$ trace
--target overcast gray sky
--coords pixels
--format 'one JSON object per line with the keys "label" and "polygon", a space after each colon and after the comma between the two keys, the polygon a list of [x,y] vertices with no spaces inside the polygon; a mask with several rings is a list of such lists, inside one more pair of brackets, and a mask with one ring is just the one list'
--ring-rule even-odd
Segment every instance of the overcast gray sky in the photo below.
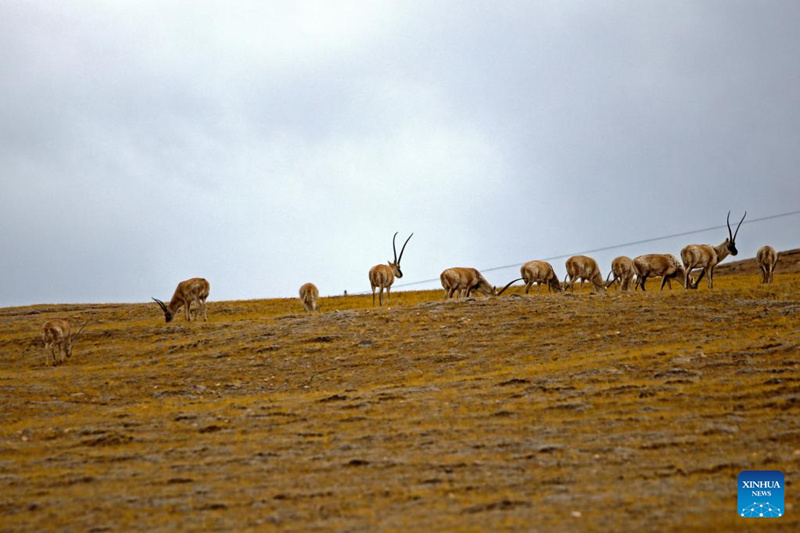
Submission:
{"label": "overcast gray sky", "polygon": [[[722,224],[729,209],[737,221],[746,208],[752,219],[800,209],[800,2],[792,1],[400,1],[8,1],[0,1],[0,306],[68,302],[127,302],[170,297],[178,281],[200,275],[211,281],[211,300],[294,296],[301,283],[315,281],[323,295],[369,290],[367,270],[392,257],[391,236],[415,233],[403,259],[404,283],[433,278],[450,265],[488,268]],[[737,242],[742,257],[751,257],[763,243],[784,249],[800,246],[800,216],[742,226]],[[725,229],[595,254],[605,275],[614,256],[678,251],[687,243],[724,241]],[[518,276],[516,268],[486,274],[497,285]],[[553,263],[563,277],[563,259]]]}

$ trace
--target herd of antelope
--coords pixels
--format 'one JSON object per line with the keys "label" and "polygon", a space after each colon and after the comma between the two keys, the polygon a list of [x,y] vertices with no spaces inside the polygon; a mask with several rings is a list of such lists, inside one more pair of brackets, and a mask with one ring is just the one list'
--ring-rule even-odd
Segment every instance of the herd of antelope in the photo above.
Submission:
{"label": "herd of antelope", "polygon": [[[603,291],[617,283],[622,291],[640,288],[644,292],[647,279],[651,277],[662,277],[661,290],[666,284],[670,287],[673,279],[682,283],[685,289],[696,289],[701,279],[706,276],[708,288],[712,290],[714,268],[729,255],[737,256],[736,237],[747,212],[738,223],[735,233],[730,229],[730,211],[726,222],[730,236],[717,246],[705,244],[685,246],[681,251],[682,263],[673,254],[645,254],[632,259],[622,256],[613,259],[609,276],[604,281],[597,263],[593,258],[582,255],[571,256],[565,263],[567,273],[562,285],[550,262],[535,260],[526,263],[520,268],[521,277],[511,281],[498,291],[476,268],[456,267],[445,269],[440,276],[445,299],[456,297],[469,297],[473,291],[489,296],[498,296],[519,280],[525,281],[525,294],[529,293],[533,284],[548,286],[548,292],[574,291],[575,281],[589,281],[594,291]],[[207,322],[206,301],[210,291],[210,283],[202,278],[192,278],[179,283],[169,303],[153,298],[163,312],[167,323],[183,308],[185,321],[197,320],[199,313]],[[69,321],[58,319],[49,321],[44,325],[42,333],[48,363],[52,356],[53,365],[61,363],[71,356],[73,344],[87,324],[86,322],[73,334]],[[374,265],[369,271],[373,308],[378,288],[378,304],[382,307],[384,290],[389,304],[391,286],[395,279],[403,276],[400,266],[404,251],[413,233],[405,240],[398,257],[394,233],[393,240],[394,259],[386,264]],[[758,249],[756,260],[762,272],[762,283],[771,283],[778,258],[776,251],[770,245]],[[319,291],[313,283],[307,283],[300,287],[299,296],[305,312],[319,312]],[[694,280],[691,273],[699,268],[701,274]]]}

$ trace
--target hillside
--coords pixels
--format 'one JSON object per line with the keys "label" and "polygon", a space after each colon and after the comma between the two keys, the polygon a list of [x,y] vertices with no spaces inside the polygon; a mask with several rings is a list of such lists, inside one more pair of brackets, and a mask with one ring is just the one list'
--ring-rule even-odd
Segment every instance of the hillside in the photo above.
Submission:
{"label": "hillside", "polygon": [[[209,323],[165,322],[156,304],[23,307],[0,309],[0,389],[4,398],[0,424],[0,530],[70,529],[96,531],[184,529],[381,530],[434,529],[650,530],[760,528],[798,530],[797,475],[800,462],[800,275],[778,271],[773,285],[762,286],[755,275],[718,275],[714,290],[683,291],[561,295],[540,293],[444,302],[440,291],[395,293],[391,309],[371,309],[369,296],[325,298],[320,315],[301,315],[298,300],[209,302]],[[744,469],[782,470],[786,475],[787,511],[782,519],[744,521],[736,515],[736,476]],[[45,367],[38,329],[53,316],[93,319],[66,365]]]}
{"label": "hillside", "polygon": [[[756,275],[760,276],[760,269],[754,257],[737,261],[726,261],[720,264],[714,272],[720,275],[734,274],[751,275]],[[790,273],[800,273],[800,249],[793,249],[791,250],[778,252],[778,262],[776,266],[776,272],[785,274]]]}

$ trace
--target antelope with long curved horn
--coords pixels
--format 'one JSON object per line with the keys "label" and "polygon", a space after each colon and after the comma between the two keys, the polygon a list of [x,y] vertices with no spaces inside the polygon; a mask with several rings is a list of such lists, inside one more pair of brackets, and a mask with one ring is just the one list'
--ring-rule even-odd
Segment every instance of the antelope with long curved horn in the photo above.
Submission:
{"label": "antelope with long curved horn", "polygon": [[42,336],[45,346],[45,361],[48,365],[52,356],[53,366],[63,363],[65,358],[71,358],[73,346],[78,337],[89,322],[85,322],[76,333],[71,333],[71,325],[67,320],[61,319],[54,319],[44,324],[42,332]]}
{"label": "antelope with long curved horn", "polygon": [[[727,216],[727,227],[730,235],[725,241],[716,246],[706,244],[685,246],[681,251],[681,257],[686,275],[684,285],[686,289],[697,288],[701,279],[706,275],[709,290],[713,288],[713,274],[715,266],[729,255],[735,256],[739,253],[735,245],[736,238],[741,225],[746,217],[746,210],[735,232],[731,231],[729,220],[730,210]],[[691,281],[691,271],[696,268],[701,268],[702,272],[692,285]]]}
{"label": "antelope with long curved horn", "polygon": [[771,283],[773,280],[774,269],[778,260],[778,255],[776,251],[773,247],[767,245],[759,249],[756,256],[756,259],[762,272],[762,283]]}
{"label": "antelope with long curved horn", "polygon": [[179,310],[183,307],[185,311],[185,321],[191,321],[191,305],[196,302],[203,314],[204,321],[207,321],[206,300],[210,291],[210,285],[208,281],[203,278],[192,278],[179,283],[169,304],[166,304],[159,299],[151,298],[157,303],[164,313],[166,322],[171,322]]}
{"label": "antelope with long curved horn", "polygon": [[636,283],[636,288],[640,287],[642,291],[646,291],[645,285],[648,277],[662,277],[661,291],[667,284],[671,290],[671,279],[677,279],[685,283],[685,279],[686,273],[680,261],[673,254],[646,254],[635,258],[633,262],[638,276]]}
{"label": "antelope with long curved horn", "polygon": [[591,281],[594,291],[605,291],[606,288],[597,263],[593,258],[582,255],[569,257],[565,263],[567,272],[564,283],[566,289],[566,284],[569,283],[570,290],[574,293],[574,284],[576,279],[580,278],[581,289],[585,280]]}
{"label": "antelope with long curved horn", "polygon": [[445,299],[451,298],[454,294],[458,297],[461,293],[468,298],[473,290],[488,296],[499,296],[513,284],[523,279],[522,277],[509,282],[505,287],[498,291],[497,287],[491,285],[477,269],[466,267],[455,267],[444,270],[440,275],[440,280],[445,293]]}
{"label": "antelope with long curved horn", "polygon": [[548,292],[560,292],[562,289],[558,278],[555,273],[551,264],[544,261],[533,260],[523,264],[520,270],[521,275],[526,284],[525,293],[528,294],[533,283],[537,283],[539,290],[542,284],[546,284],[548,288]]}
{"label": "antelope with long curved horn", "polygon": [[373,266],[369,271],[369,276],[372,292],[372,302],[374,308],[375,300],[375,290],[379,287],[379,302],[382,307],[382,295],[385,288],[387,295],[387,305],[389,304],[390,296],[390,290],[395,278],[402,278],[403,274],[400,268],[400,264],[405,248],[413,233],[406,240],[401,249],[399,257],[396,251],[395,241],[398,231],[393,235],[393,243],[394,261],[388,261],[388,264],[381,264]]}
{"label": "antelope with long curved horn", "polygon": [[634,261],[625,256],[619,256],[612,260],[611,269],[606,279],[606,288],[618,282],[622,291],[626,291],[630,288],[631,282],[636,274]]}

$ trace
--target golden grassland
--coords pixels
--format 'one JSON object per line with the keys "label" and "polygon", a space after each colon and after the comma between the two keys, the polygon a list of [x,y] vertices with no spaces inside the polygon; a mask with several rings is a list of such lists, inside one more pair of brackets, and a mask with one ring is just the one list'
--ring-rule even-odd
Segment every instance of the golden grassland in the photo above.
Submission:
{"label": "golden grassland", "polygon": [[[517,288],[502,297],[443,301],[441,291],[393,293],[391,308],[372,309],[370,296],[324,298],[320,315],[305,315],[297,299],[209,302],[209,322],[165,322],[156,304],[39,306],[0,309],[0,391],[0,530],[110,530],[213,529],[352,530],[621,530],[798,529],[797,476],[800,459],[800,274],[777,274],[773,285],[763,286],[754,275],[716,276],[714,290],[623,293],[524,294]],[[786,476],[786,514],[782,519],[748,520],[736,516],[736,475],[746,469],[782,470]],[[54,317],[93,319],[64,366],[46,367],[39,332],[44,322]]]}

